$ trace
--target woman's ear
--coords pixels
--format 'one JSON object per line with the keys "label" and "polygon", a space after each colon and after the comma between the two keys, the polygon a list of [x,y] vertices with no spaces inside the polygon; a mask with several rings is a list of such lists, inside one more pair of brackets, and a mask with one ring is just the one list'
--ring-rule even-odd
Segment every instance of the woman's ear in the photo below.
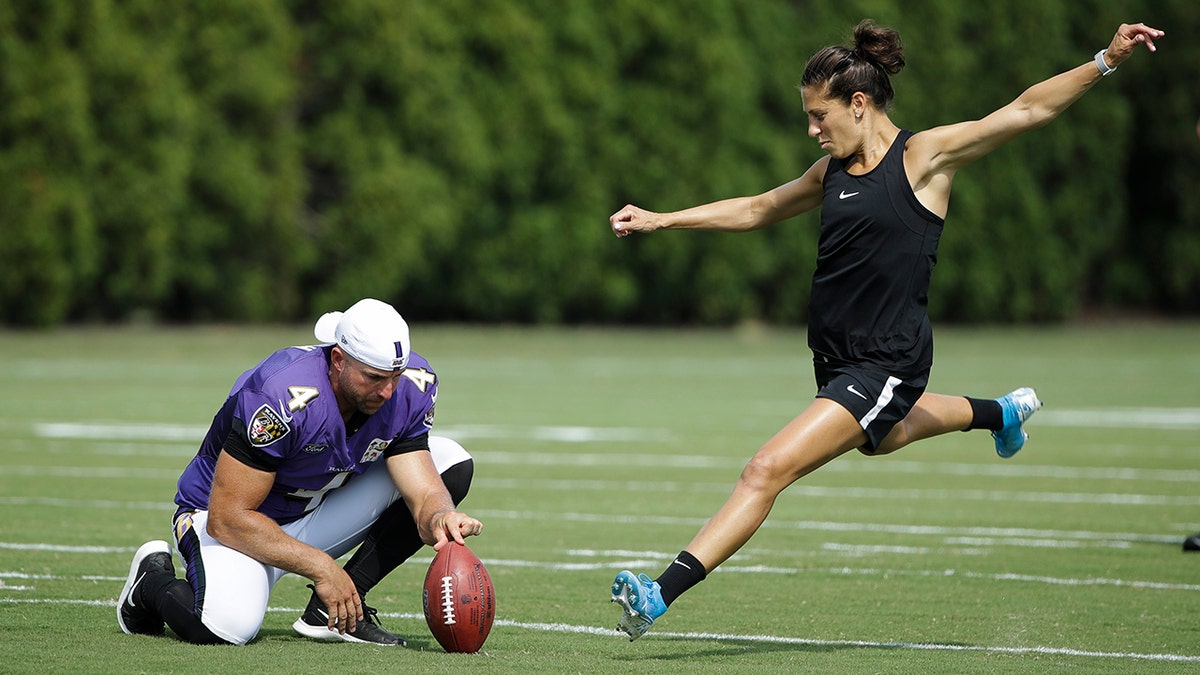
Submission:
{"label": "woman's ear", "polygon": [[870,100],[865,93],[860,91],[854,93],[851,98],[850,105],[852,111],[856,119],[860,119],[868,107],[870,102]]}

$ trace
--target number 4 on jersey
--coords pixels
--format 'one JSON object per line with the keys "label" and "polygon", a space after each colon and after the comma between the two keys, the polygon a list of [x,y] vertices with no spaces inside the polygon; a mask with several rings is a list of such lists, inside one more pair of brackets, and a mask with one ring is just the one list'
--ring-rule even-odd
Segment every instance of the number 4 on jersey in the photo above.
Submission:
{"label": "number 4 on jersey", "polygon": [[292,398],[287,402],[286,406],[288,411],[293,413],[303,409],[313,400],[319,396],[319,391],[317,388],[308,386],[290,386],[287,391]]}
{"label": "number 4 on jersey", "polygon": [[428,388],[436,382],[436,375],[422,368],[411,368],[403,371],[403,376],[410,380],[422,393],[426,392]]}
{"label": "number 4 on jersey", "polygon": [[351,475],[350,472],[341,472],[334,475],[325,486],[316,490],[304,489],[299,489],[292,492],[287,495],[290,499],[295,499],[308,502],[304,508],[304,513],[308,513],[317,507],[328,492],[341,486],[347,479]]}

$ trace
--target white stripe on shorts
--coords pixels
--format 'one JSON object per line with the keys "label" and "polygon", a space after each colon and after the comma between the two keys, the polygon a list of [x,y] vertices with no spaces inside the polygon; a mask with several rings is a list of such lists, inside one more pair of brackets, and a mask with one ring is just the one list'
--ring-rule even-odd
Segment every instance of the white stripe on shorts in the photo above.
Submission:
{"label": "white stripe on shorts", "polygon": [[859,420],[860,427],[866,430],[879,414],[890,402],[893,397],[893,391],[896,386],[902,383],[902,380],[893,376],[889,376],[881,393],[877,400],[875,405],[863,418]]}

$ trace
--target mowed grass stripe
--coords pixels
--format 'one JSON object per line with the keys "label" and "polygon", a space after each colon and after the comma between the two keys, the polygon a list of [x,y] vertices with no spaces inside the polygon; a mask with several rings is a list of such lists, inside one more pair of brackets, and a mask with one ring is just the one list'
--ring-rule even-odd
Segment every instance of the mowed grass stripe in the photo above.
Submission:
{"label": "mowed grass stripe", "polygon": [[[888,534],[908,536],[963,537],[990,537],[995,538],[1120,542],[1155,544],[1178,542],[1178,536],[1171,534],[1153,534],[1145,532],[1111,532],[1099,530],[1068,530],[1029,528],[968,527],[908,523],[904,524],[863,522],[768,519],[762,527],[769,528],[821,532]],[[675,517],[646,514],[584,513],[563,511],[555,513],[555,519],[566,522],[627,525],[699,527],[707,521],[707,517]],[[172,513],[175,506],[169,502],[109,502],[93,500],[69,500],[49,498],[20,498],[0,497],[0,505],[45,505],[79,509],[106,508],[152,509]],[[481,508],[471,510],[481,518],[528,522],[544,515],[537,512]],[[7,545],[0,542],[0,549]]]}
{"label": "mowed grass stripe", "polygon": [[[1129,506],[1164,506],[1200,508],[1200,496],[1181,496],[1123,493],[1049,492],[952,488],[915,488],[827,487],[799,483],[787,488],[787,495],[820,498],[836,498],[894,500],[937,500],[1063,504],[1083,504]],[[479,478],[473,480],[472,487],[501,490],[527,490],[577,492],[582,491],[648,493],[727,493],[730,488],[728,482],[662,481],[629,481],[594,479]],[[179,471],[96,467],[0,466],[0,475],[78,479],[145,479],[157,481],[176,480]]]}
{"label": "mowed grass stripe", "polygon": [[[1030,429],[1040,426],[1078,428],[1141,429],[1191,431],[1200,430],[1200,408],[1183,407],[1179,408],[1112,408],[1041,410],[1029,423]],[[666,441],[677,435],[668,429],[656,428],[600,427],[553,425],[528,426],[497,424],[461,424],[438,429],[444,433],[460,438],[523,439],[572,443],[632,441]],[[151,423],[136,424],[95,422],[34,422],[31,433],[40,438],[75,438],[95,440],[152,440],[165,441],[200,440],[207,431],[207,426]]]}
{"label": "mowed grass stripe", "polygon": [[[1200,482],[1200,470],[1164,470],[1129,467],[1089,467],[1042,465],[1008,462],[973,463],[937,461],[913,461],[891,458],[862,459],[851,456],[822,468],[823,472],[869,472],[971,476],[985,473],[991,477],[1082,479],[1122,481]],[[620,465],[635,467],[683,469],[736,469],[745,464],[746,459],[718,456],[659,454],[636,454],[617,452],[521,452],[486,450],[478,453],[478,463],[532,466],[590,467]],[[504,438],[525,438],[547,442],[611,442],[634,439],[652,443],[661,430],[639,430],[623,428],[552,427],[513,428]],[[129,425],[106,425],[102,423],[46,425],[55,429],[45,437],[81,441],[80,451],[86,453],[95,448],[96,439],[129,439]],[[133,440],[167,441],[176,439],[169,426],[150,425],[132,434]],[[165,446],[157,444],[145,446],[146,454],[153,456],[163,454],[165,449],[183,456],[194,454],[195,450],[191,445]],[[105,454],[112,454],[116,448],[120,454],[137,455],[142,447],[135,444],[114,446],[110,443],[102,445]],[[470,435],[457,432],[459,426],[437,431],[461,442],[470,441]],[[158,471],[120,467],[130,477],[155,477]],[[22,468],[0,466],[0,470],[18,471]],[[43,425],[36,425],[35,430],[39,436]],[[97,466],[96,471],[110,471]]]}
{"label": "mowed grass stripe", "polygon": [[[885,578],[900,576],[944,578],[958,577],[991,581],[1033,583],[1067,586],[1109,586],[1148,590],[1200,592],[1200,584],[1176,583],[1114,578],[1060,578],[1047,576],[1010,573],[986,573],[948,568],[929,570],[868,567],[858,568],[847,565],[835,567],[791,567],[727,564],[713,573],[730,574],[820,575],[841,576],[871,576]],[[610,557],[614,559],[590,563],[499,559],[490,557],[483,560],[489,568],[529,568],[556,571],[620,570],[636,564],[653,564],[663,561],[663,556],[655,552],[595,551],[586,557]],[[0,571],[0,580],[9,579],[36,581],[47,580],[54,581],[73,580],[124,583],[125,577],[98,575],[82,575],[75,577],[46,574],[31,574],[15,571]],[[0,548],[12,548],[18,550],[52,550],[58,552],[97,554],[117,553],[133,553],[134,548],[100,551],[85,551],[78,547],[35,545],[6,546],[0,543]],[[407,564],[426,565],[432,562],[432,556],[413,556]],[[13,586],[0,584],[0,590],[8,591],[15,590]],[[568,558],[578,552],[567,551]]]}

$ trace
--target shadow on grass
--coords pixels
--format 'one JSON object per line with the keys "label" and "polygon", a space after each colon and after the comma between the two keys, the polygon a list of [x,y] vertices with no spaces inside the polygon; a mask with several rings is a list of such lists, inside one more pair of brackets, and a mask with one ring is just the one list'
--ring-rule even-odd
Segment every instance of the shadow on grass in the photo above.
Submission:
{"label": "shadow on grass", "polygon": [[[340,645],[360,649],[365,645],[345,642],[324,642],[301,636],[289,628],[262,628],[251,644],[256,644],[265,640],[308,644],[327,645],[331,648],[335,648]],[[430,636],[411,636],[401,633],[394,633],[406,641],[407,645],[399,648],[414,651],[429,651],[444,652],[443,648]],[[391,649],[391,647],[376,646],[380,648]]]}
{"label": "shadow on grass", "polygon": [[[820,654],[850,651],[888,651],[912,649],[912,643],[879,643],[827,640],[750,641],[733,638],[693,636],[663,636],[656,638],[655,642],[694,643],[703,646],[700,650],[683,653],[631,653],[613,656],[613,660],[637,662],[646,661],[672,661],[716,657],[727,657],[786,652]],[[972,645],[956,642],[941,643],[948,648],[972,649]]]}

